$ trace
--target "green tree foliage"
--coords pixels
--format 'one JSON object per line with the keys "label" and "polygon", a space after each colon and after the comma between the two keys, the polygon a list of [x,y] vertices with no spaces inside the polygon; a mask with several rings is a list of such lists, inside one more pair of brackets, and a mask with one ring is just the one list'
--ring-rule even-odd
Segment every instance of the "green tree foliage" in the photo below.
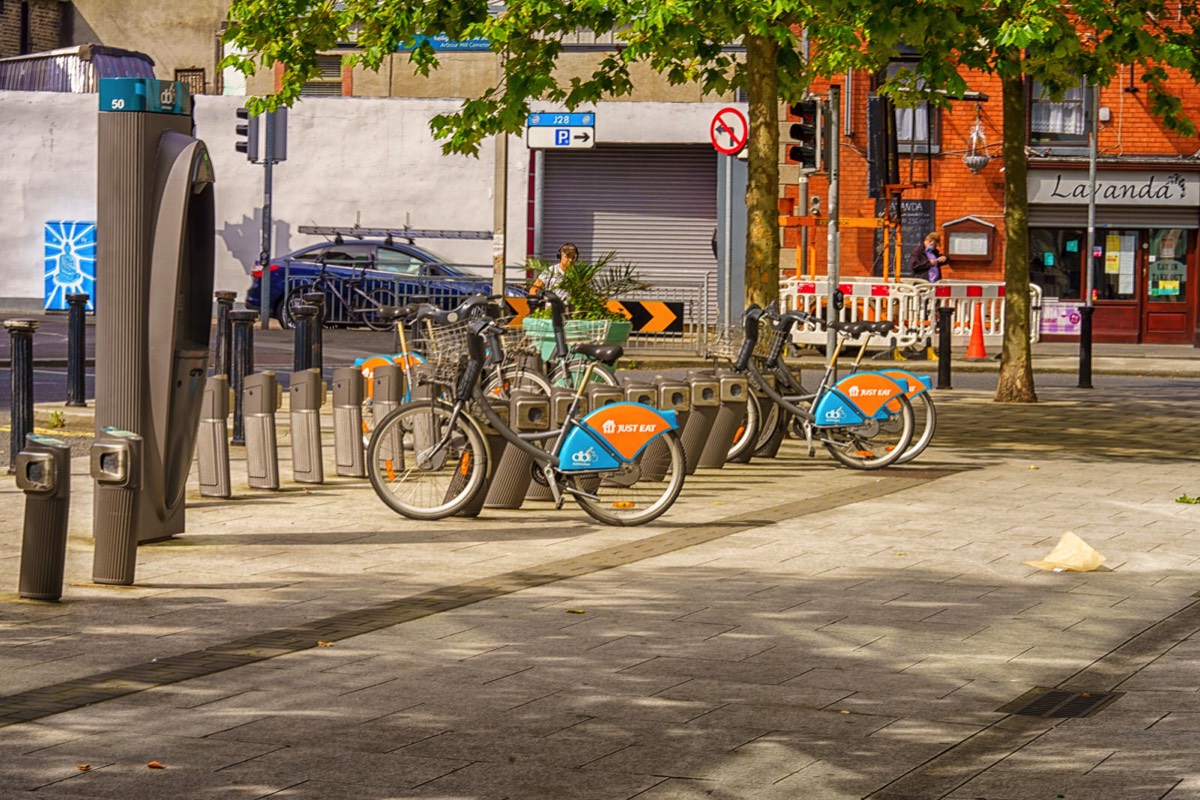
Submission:
{"label": "green tree foliage", "polygon": [[[502,73],[495,86],[481,96],[467,99],[456,113],[435,117],[431,126],[446,152],[476,154],[482,141],[495,134],[521,132],[532,101],[572,109],[632,92],[631,65],[644,62],[676,84],[695,83],[706,93],[725,94],[742,88],[748,95],[750,111],[747,259],[747,296],[752,302],[767,303],[778,294],[778,104],[800,98],[810,77],[802,58],[798,30],[813,12],[810,5],[791,0],[738,0],[720,4],[702,0],[577,0],[569,4],[544,0],[513,0],[498,14],[488,15],[487,3],[476,0],[345,0],[233,0],[226,37],[249,54],[229,56],[225,63],[251,75],[259,66],[285,65],[280,93],[250,103],[256,111],[295,101],[304,82],[318,75],[316,55],[340,41],[354,41],[359,48],[347,60],[377,70],[400,44],[443,33],[454,39],[483,37],[501,57]],[[580,29],[598,31],[619,30],[620,46],[599,56],[592,74],[563,80],[557,70],[563,37]],[[426,42],[413,49],[410,60],[418,73],[427,74],[438,66],[437,53]],[[731,43],[744,43],[744,48],[728,48]]]}
{"label": "green tree foliage", "polygon": [[966,75],[975,70],[999,76],[1002,89],[1006,232],[1005,260],[1006,314],[1002,363],[996,399],[1003,402],[1036,402],[1031,364],[1026,141],[1027,88],[1032,78],[1054,99],[1086,78],[1092,85],[1107,86],[1123,66],[1135,65],[1148,87],[1149,104],[1170,129],[1192,136],[1196,128],[1167,84],[1170,67],[1200,81],[1196,5],[1188,0],[1078,0],[1068,4],[1053,0],[903,0],[885,3],[867,0],[842,9],[829,23],[823,37],[844,44],[817,54],[813,68],[827,71],[851,50],[850,41],[856,39],[861,51],[854,56],[879,67],[886,63],[902,43],[916,48],[919,59],[883,90],[903,106],[924,99],[940,105],[968,90]]}

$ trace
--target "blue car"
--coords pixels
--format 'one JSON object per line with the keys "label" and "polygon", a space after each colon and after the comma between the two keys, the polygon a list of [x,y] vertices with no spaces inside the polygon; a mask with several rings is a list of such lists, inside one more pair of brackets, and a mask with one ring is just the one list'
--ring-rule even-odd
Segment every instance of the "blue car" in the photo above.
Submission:
{"label": "blue car", "polygon": [[[423,295],[442,308],[453,308],[472,295],[492,293],[490,281],[450,265],[432,252],[411,244],[369,240],[358,240],[351,242],[327,242],[306,247],[269,262],[271,315],[285,328],[294,327],[294,308],[303,303],[302,294],[319,291],[325,294],[325,323],[331,325],[364,326],[376,330],[388,330],[392,324],[377,313],[381,306],[402,305],[415,295]],[[261,310],[262,269],[255,269],[245,302],[247,308]],[[510,287],[505,294],[522,297],[526,292]]]}

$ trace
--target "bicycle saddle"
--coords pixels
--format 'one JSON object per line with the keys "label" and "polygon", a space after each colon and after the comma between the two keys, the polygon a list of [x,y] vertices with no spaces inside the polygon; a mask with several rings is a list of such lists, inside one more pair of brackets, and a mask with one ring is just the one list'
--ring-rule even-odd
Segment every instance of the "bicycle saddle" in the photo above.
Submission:
{"label": "bicycle saddle", "polygon": [[573,346],[572,351],[593,359],[607,366],[613,366],[621,357],[624,351],[622,345],[592,344],[580,344]]}

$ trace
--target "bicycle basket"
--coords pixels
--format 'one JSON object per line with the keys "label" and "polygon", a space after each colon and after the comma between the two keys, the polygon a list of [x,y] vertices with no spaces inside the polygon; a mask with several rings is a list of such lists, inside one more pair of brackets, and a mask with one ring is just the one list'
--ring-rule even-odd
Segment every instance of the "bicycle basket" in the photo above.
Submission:
{"label": "bicycle basket", "polygon": [[[710,330],[705,342],[705,357],[733,361],[739,356],[745,337],[743,325],[739,324],[735,326],[717,327]],[[769,353],[773,339],[777,335],[768,319],[762,317],[759,321],[759,334],[753,355],[765,357]]]}
{"label": "bicycle basket", "polygon": [[463,321],[447,325],[435,326],[424,322],[421,327],[423,335],[420,351],[426,360],[415,368],[418,375],[428,380],[443,382],[451,382],[457,378],[467,358],[468,321]]}
{"label": "bicycle basket", "polygon": [[608,339],[611,322],[607,320],[588,319],[578,313],[569,313],[564,316],[564,328],[567,344],[604,344]]}

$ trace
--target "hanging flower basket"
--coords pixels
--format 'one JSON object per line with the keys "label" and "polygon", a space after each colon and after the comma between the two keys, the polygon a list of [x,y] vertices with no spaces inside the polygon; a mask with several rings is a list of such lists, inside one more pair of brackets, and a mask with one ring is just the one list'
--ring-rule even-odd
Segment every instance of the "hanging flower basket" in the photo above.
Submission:
{"label": "hanging flower basket", "polygon": [[990,163],[991,157],[985,154],[969,154],[962,159],[970,171],[974,174],[978,174]]}

